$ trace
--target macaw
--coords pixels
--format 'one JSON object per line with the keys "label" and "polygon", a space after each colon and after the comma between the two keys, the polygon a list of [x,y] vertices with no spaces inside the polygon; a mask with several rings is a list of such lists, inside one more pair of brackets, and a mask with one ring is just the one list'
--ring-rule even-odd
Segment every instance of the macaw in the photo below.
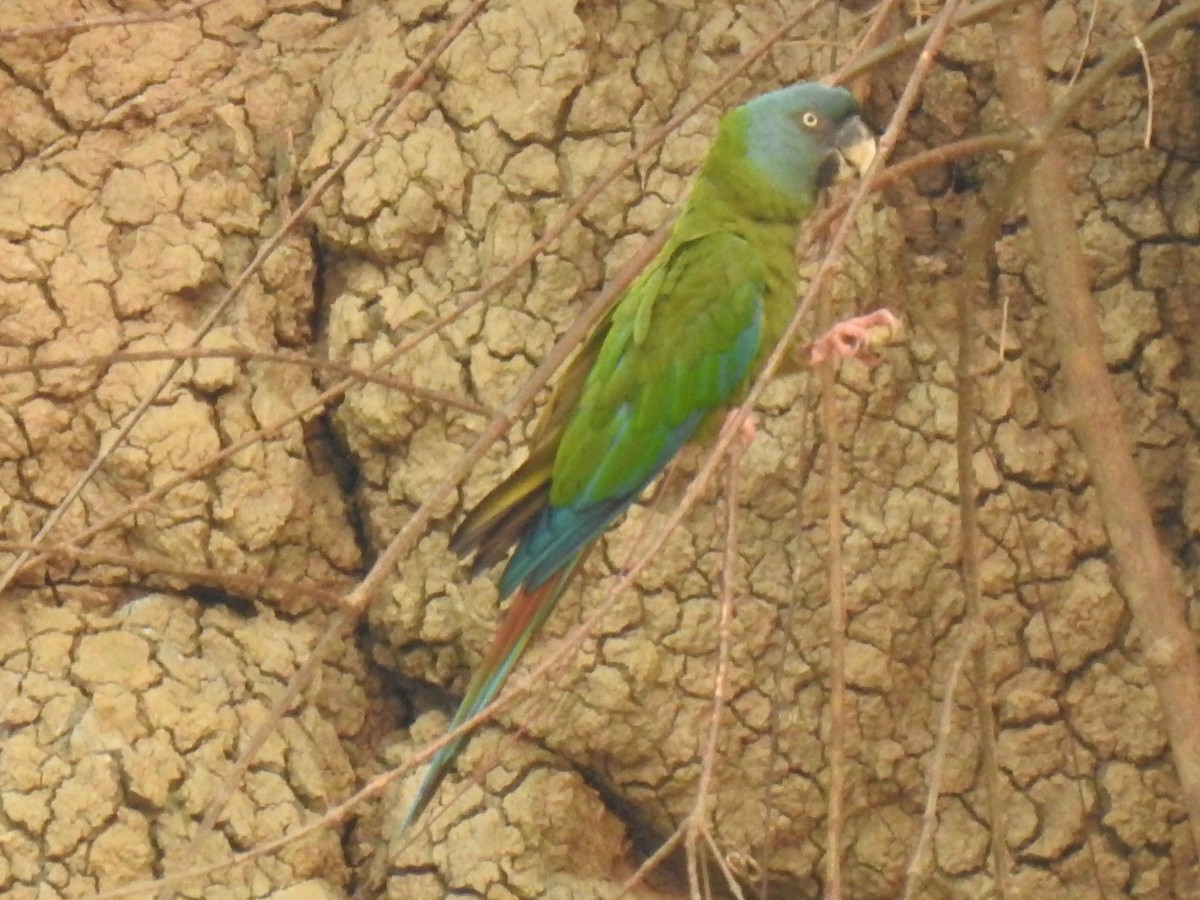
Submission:
{"label": "macaw", "polygon": [[[847,89],[805,82],[759,95],[724,115],[687,200],[663,247],[633,282],[566,367],[534,433],[526,460],[467,515],[450,542],[460,557],[474,553],[473,575],[501,560],[516,546],[499,580],[500,598],[514,597],[451,723],[453,729],[492,702],[553,608],[592,544],[629,506],[688,442],[715,433],[725,415],[739,404],[784,331],[795,310],[798,274],[794,254],[799,226],[813,208],[821,190],[853,169],[862,174],[875,156],[875,139],[858,115],[859,105]],[[404,831],[421,815],[462,743],[461,737],[437,752],[400,829]],[[819,352],[847,354],[861,344],[876,319],[865,317],[833,335]]]}

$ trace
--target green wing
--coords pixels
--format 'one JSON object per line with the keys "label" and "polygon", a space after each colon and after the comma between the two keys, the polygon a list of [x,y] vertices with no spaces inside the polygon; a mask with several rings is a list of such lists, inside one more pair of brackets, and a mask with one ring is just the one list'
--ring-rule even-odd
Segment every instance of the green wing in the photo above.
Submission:
{"label": "green wing", "polygon": [[725,407],[742,386],[758,347],[761,329],[764,276],[761,264],[744,239],[728,232],[716,232],[665,248],[661,257],[633,285],[613,314],[612,322],[565,429],[554,460],[549,502],[554,507],[577,507],[633,497],[648,483],[687,441],[709,412]]}
{"label": "green wing", "polygon": [[499,560],[512,542],[518,544],[500,580],[500,594],[505,597],[522,584],[535,588],[570,562],[616,518],[687,442],[710,414],[730,406],[743,386],[761,341],[765,277],[762,262],[746,240],[725,230],[667,243],[569,365],[536,429],[528,460],[479,504],[458,529],[451,545],[460,553],[476,550],[476,569]]}

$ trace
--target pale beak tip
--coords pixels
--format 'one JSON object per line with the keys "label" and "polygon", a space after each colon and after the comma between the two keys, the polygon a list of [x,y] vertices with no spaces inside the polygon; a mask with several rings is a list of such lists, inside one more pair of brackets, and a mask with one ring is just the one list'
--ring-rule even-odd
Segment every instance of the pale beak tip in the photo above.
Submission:
{"label": "pale beak tip", "polygon": [[837,146],[839,154],[855,169],[860,177],[865,174],[876,156],[877,150],[877,143],[874,135],[861,119],[855,116],[844,124],[838,134]]}

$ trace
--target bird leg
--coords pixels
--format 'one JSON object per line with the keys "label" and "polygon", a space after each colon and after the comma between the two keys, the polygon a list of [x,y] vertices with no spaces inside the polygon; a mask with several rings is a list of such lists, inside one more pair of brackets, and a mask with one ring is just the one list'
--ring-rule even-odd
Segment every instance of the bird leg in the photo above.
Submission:
{"label": "bird leg", "polygon": [[848,358],[857,356],[870,366],[878,361],[867,349],[890,341],[901,328],[900,320],[887,309],[880,309],[873,312],[837,323],[830,330],[811,345],[809,352],[810,363],[815,365],[836,357]]}

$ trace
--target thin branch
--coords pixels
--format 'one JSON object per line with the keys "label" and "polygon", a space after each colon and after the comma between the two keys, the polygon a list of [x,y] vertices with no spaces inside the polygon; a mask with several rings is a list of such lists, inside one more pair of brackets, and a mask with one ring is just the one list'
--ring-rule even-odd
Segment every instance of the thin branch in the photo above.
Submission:
{"label": "thin branch", "polygon": [[834,83],[844,83],[850,79],[849,72],[853,63],[869,50],[877,46],[879,37],[882,33],[888,17],[898,0],[882,0],[873,12],[869,23],[852,52],[850,60],[838,70],[832,79]]}
{"label": "thin branch", "polygon": [[[367,605],[368,600],[397,563],[400,551],[389,556],[389,551],[402,546],[407,549],[425,529],[431,517],[433,505],[441,499],[435,491],[435,499],[427,499],[411,518],[360,583],[344,596],[341,608],[331,623],[329,632],[314,649],[308,661],[293,677],[277,699],[266,719],[256,732],[209,804],[195,841],[214,827],[217,818],[251,764],[259,749],[270,736],[278,720],[294,701],[315,672],[327,649],[333,645],[329,635],[347,632]],[[564,337],[538,371],[546,369],[545,379],[562,360],[554,360],[555,350],[565,359],[572,345]],[[632,259],[622,272],[624,278],[631,279],[637,268],[644,264],[645,249]],[[537,391],[527,384],[514,403],[530,402]],[[491,441],[484,442],[490,432],[486,431],[473,446],[480,449],[479,458]],[[456,729],[454,734],[467,733],[486,717],[481,715],[470,720],[471,728]],[[509,421],[503,411],[492,423]],[[460,464],[463,470],[459,480],[470,470]],[[432,752],[449,741],[439,741]],[[603,293],[593,304],[597,306],[604,297]],[[497,428],[494,437],[499,437],[503,429]],[[408,535],[409,545],[402,542]],[[653,240],[646,242],[653,248]]]}
{"label": "thin branch", "polygon": [[[417,344],[437,332],[515,278],[539,254],[550,247],[590,203],[627,168],[660,143],[770,49],[784,34],[798,26],[822,0],[810,0],[693,102],[597,178],[566,211],[528,250],[479,290],[467,296],[449,312],[405,339],[376,365],[376,369],[390,364]],[[408,525],[423,519],[442,498],[455,488],[496,439],[510,428],[513,420],[524,409],[606,309],[617,292],[611,286],[579,316],[527,383],[519,398],[495,416],[472,448],[462,457],[454,475],[440,483]],[[289,230],[329,186],[333,176],[339,174],[366,145],[397,103],[392,100],[376,119],[372,132],[355,144],[347,158],[318,182],[293,214],[256,257],[221,303],[231,300]],[[71,538],[69,543],[78,543],[119,521],[166,492],[162,486],[145,494],[117,514]],[[358,381],[350,377],[331,387],[313,404],[293,414],[297,417],[320,408],[353,387]],[[384,552],[395,562],[420,533],[407,527]],[[440,53],[448,41],[444,38],[433,48],[401,88],[402,92],[431,65],[435,54]],[[26,557],[18,559],[0,581],[0,592],[21,567],[42,561]],[[196,468],[204,472],[227,457],[218,453]],[[369,592],[355,592],[351,602],[362,603]],[[47,523],[34,541],[39,541],[54,523]],[[665,240],[666,225],[652,240]],[[189,479],[173,479],[173,487]],[[87,475],[75,487],[81,489]]]}
{"label": "thin branch", "polygon": [[151,351],[124,351],[63,359],[57,359],[0,366],[0,376],[29,372],[42,373],[58,369],[97,368],[127,363],[187,360],[228,359],[250,362],[285,364],[340,375],[358,384],[369,383],[388,388],[434,405],[460,409],[466,412],[489,417],[495,414],[493,409],[472,399],[420,386],[409,379],[392,375],[384,375],[335,360],[318,358],[297,352],[257,350],[245,347],[206,347],[189,346]]}
{"label": "thin branch", "polygon": [[706,829],[703,833],[705,840],[713,854],[717,864],[725,878],[728,887],[735,900],[745,900],[744,894],[735,876],[729,867],[724,855],[717,846],[710,830]]}
{"label": "thin branch", "polygon": [[[666,225],[623,269],[616,282],[596,299],[556,345],[511,403],[493,418],[485,430],[388,545],[361,583],[346,595],[343,606],[305,666],[295,674],[252,739],[209,806],[190,847],[212,830],[216,819],[282,713],[304,687],[336,636],[341,638],[404,553],[408,551],[426,527],[437,504],[462,481],[494,441],[509,428],[517,412],[528,405],[611,302],[612,297],[627,284],[657,250],[668,231]],[[811,0],[742,60],[705,95],[666,124],[652,138],[626,156],[609,174],[614,179],[620,170],[661,141],[713,95],[765,53],[785,33],[796,26],[819,5],[819,0]],[[431,745],[434,749],[419,755],[424,760],[456,735],[465,734],[493,715],[503,696],[453,732]],[[607,183],[603,178],[577,199],[560,224],[559,233]],[[552,228],[526,255],[531,258],[558,236]],[[472,301],[476,303],[485,291],[480,291]],[[515,263],[505,274],[518,271]]]}
{"label": "thin branch", "polygon": [[[796,613],[800,605],[801,566],[792,566],[789,589],[792,602],[786,603],[780,617],[780,655],[771,668],[774,679],[772,695],[780,702],[770,704],[768,729],[770,738],[768,767],[763,799],[764,817],[759,856],[763,859],[770,859],[775,847],[776,821],[772,813],[776,788],[781,780],[776,761],[782,759],[781,740],[781,713],[785,706],[780,691],[779,675],[786,667],[793,645]],[[812,380],[808,380],[809,389],[802,404],[804,412],[796,439],[796,446],[801,450],[801,458],[796,470],[794,491],[797,501],[792,513],[796,531],[799,535],[805,520],[804,489],[815,468],[817,453],[815,443],[811,438]],[[767,867],[759,865],[760,875],[758,889],[761,900],[770,900],[770,882]]]}
{"label": "thin branch", "polygon": [[714,679],[708,738],[702,753],[702,765],[697,788],[696,812],[702,814],[705,827],[707,823],[706,809],[717,753],[721,719],[727,699],[728,672],[730,664],[731,629],[737,577],[738,545],[737,524],[739,469],[746,444],[736,440],[731,446],[728,458],[728,472],[726,498],[726,527],[721,576],[718,657]]}
{"label": "thin branch", "polygon": [[630,890],[641,882],[662,863],[666,860],[679,844],[683,838],[688,824],[687,819],[679,824],[669,837],[626,879],[622,886],[626,890]]}
{"label": "thin branch", "polygon": [[1147,98],[1147,114],[1143,145],[1145,149],[1150,150],[1152,143],[1154,111],[1154,96],[1155,86],[1149,57],[1144,43],[1140,36],[1134,35],[1133,40],[1141,57],[1146,80]]}
{"label": "thin branch", "polygon": [[[323,587],[319,585],[277,580],[264,575],[235,574],[204,568],[183,566],[166,557],[144,554],[133,556],[107,551],[93,551],[65,545],[43,545],[39,551],[51,560],[65,560],[93,566],[107,566],[124,568],[164,579],[184,580],[191,586],[199,585],[216,587],[229,592],[259,598],[274,596],[293,598],[302,595],[323,606],[334,606],[345,589],[339,587]],[[35,547],[29,542],[0,540],[0,552],[20,552]],[[87,583],[84,579],[54,579],[39,586],[57,586],[62,584]],[[137,583],[142,587],[156,582],[144,579]]]}
{"label": "thin branch", "polygon": [[[850,81],[884,62],[894,59],[924,44],[938,25],[936,18],[912,28],[899,37],[890,41],[850,62],[839,74],[839,82]],[[965,27],[985,21],[998,14],[1029,0],[980,0],[959,12],[952,24],[956,27]]]}
{"label": "thin branch", "polygon": [[[877,155],[846,207],[845,215],[834,232],[829,244],[779,341],[751,386],[743,403],[728,417],[714,445],[684,495],[678,508],[649,543],[636,563],[612,587],[610,595],[625,589],[644,565],[658,552],[668,535],[679,523],[709,482],[720,460],[750,414],[751,410],[790,350],[801,323],[807,316],[815,300],[839,263],[852,228],[853,216],[865,201],[875,175],[885,164],[893,149],[915,103],[924,73],[934,60],[934,49],[940,42],[940,29],[936,40],[932,39],[922,52],[918,65],[906,85],[887,129],[880,139]],[[636,882],[631,879],[624,884],[628,887]]]}
{"label": "thin branch", "polygon": [[[278,837],[260,844],[249,850],[230,855],[218,862],[191,868],[185,871],[164,875],[158,879],[132,883],[98,893],[91,900],[119,900],[159,891],[179,889],[189,880],[213,875],[245,865],[257,859],[269,856],[318,832],[325,831],[333,824],[348,818],[367,800],[380,794],[391,782],[417,764],[418,759],[411,765],[404,765],[378,775],[350,797],[327,809],[324,813]],[[447,734],[444,743],[454,739],[455,734]],[[317,646],[324,646],[326,642],[322,640]],[[429,755],[437,751],[435,747]]]}
{"label": "thin branch", "polygon": [[[843,535],[840,496],[840,430],[834,400],[834,372],[831,364],[821,365],[822,405],[827,432],[828,460],[828,510],[829,546],[828,575],[830,598],[831,697],[830,714],[830,784],[828,801],[825,896],[830,900],[842,900],[841,858],[843,837],[847,726],[846,721],[845,642],[846,617],[845,602],[845,576],[841,550]],[[880,156],[887,159],[898,138],[900,124],[905,121],[916,101],[921,85],[933,65],[937,53],[954,21],[958,0],[948,0],[931,23],[927,39],[914,66],[887,131],[880,142]],[[863,195],[872,186],[865,178],[855,198]],[[872,169],[877,169],[883,164],[882,159],[874,161]],[[843,228],[850,222],[848,217],[843,223]]]}
{"label": "thin branch", "polygon": [[[344,158],[321,177],[272,238],[263,245],[223,298],[205,318],[190,337],[190,345],[196,346],[235,300],[253,276],[349,165],[381,132],[384,125],[406,99],[420,84],[444,52],[482,11],[488,0],[474,0],[452,22],[434,45],[372,121],[370,128],[351,147]],[[197,830],[180,850],[180,857],[186,859],[195,855],[195,850],[212,830],[232,791],[231,783],[238,783],[271,731],[261,727],[251,739],[234,769],[237,776],[226,779],[218,789],[219,802],[210,803]],[[59,516],[99,468],[103,461],[128,434],[144,410],[150,406],[183,364],[182,359],[172,364],[156,385],[143,399],[104,451],[98,454],[84,475],[56,510]],[[339,640],[354,618],[340,609],[309,659],[293,677],[280,699],[297,695],[314,673],[335,637]],[[24,560],[19,558],[0,581],[0,593]],[[277,721],[287,707],[277,701],[267,722]],[[35,538],[35,544],[57,522],[53,513]],[[164,863],[164,871],[169,871],[169,860]]]}
{"label": "thin branch", "polygon": [[[1136,59],[1139,53],[1137,46],[1132,41],[1119,44],[1055,103],[1048,102],[1039,106],[1040,114],[1036,122],[1025,122],[1026,131],[1038,147],[1061,129],[1071,118],[1082,103],[1102,90],[1112,78]],[[1144,46],[1150,46],[1174,34],[1193,21],[1200,20],[1200,0],[1188,0],[1146,25],[1139,34]]]}
{"label": "thin branch", "polygon": [[846,642],[846,612],[844,560],[842,552],[844,537],[841,497],[842,468],[841,427],[836,405],[835,361],[830,359],[819,365],[822,418],[826,433],[827,465],[825,474],[827,502],[828,556],[826,563],[829,607],[830,685],[830,723],[828,739],[829,786],[827,806],[825,897],[829,900],[842,900],[841,866],[845,812],[846,761],[848,732],[845,664]]}
{"label": "thin branch", "polygon": [[[1008,504],[1016,534],[1016,545],[1021,554],[1013,559],[1019,567],[1014,580],[1018,593],[1027,589],[1033,594],[1029,604],[1044,626],[1051,660],[1062,659],[1055,628],[1049,615],[1041,587],[1049,578],[1041,573],[1035,558],[1034,541],[1028,530],[1026,519],[1020,515],[1021,507],[1008,481],[1002,481],[1000,489]],[[984,221],[968,231],[962,243],[966,248],[978,248],[979,252],[994,246],[1012,205],[1016,200],[1020,178],[1011,172]],[[1087,808],[1089,801],[1085,791],[1084,770],[1077,738],[1069,733],[1065,742],[1068,748],[1067,772],[1075,786],[1081,808]],[[1100,880],[1100,852],[1095,834],[1089,830],[1084,837],[1093,866],[1097,898],[1105,898],[1107,894]],[[997,768],[993,765],[987,767],[984,776],[988,792],[989,822],[1001,821],[995,810],[999,797]],[[987,436],[977,417],[975,438],[977,448],[983,451],[996,471],[1003,470],[994,449],[986,443]],[[998,852],[993,842],[992,852],[995,870],[1010,872],[1011,866],[1007,846]],[[950,360],[953,356],[935,332],[925,329],[924,335],[936,348],[940,358]],[[972,282],[968,274],[976,268],[968,252],[964,266],[964,291],[969,291]],[[1062,697],[1054,697],[1058,712],[1064,719],[1070,715],[1070,707]],[[992,825],[992,842],[997,840],[997,826]],[[980,653],[989,654],[991,645],[985,644]],[[984,739],[994,728],[983,728]],[[985,746],[982,751],[985,757],[991,751]],[[1018,561],[1025,563],[1023,572]],[[960,498],[965,493],[960,485]]]}
{"label": "thin branch", "polygon": [[939,714],[935,738],[935,751],[930,764],[926,798],[922,818],[922,829],[907,869],[903,900],[912,900],[920,889],[928,872],[930,847],[937,827],[937,806],[940,795],[941,780],[944,773],[955,706],[954,700],[957,684],[970,652],[982,637],[983,631],[976,625],[970,625],[967,629],[949,674]]}
{"label": "thin branch", "polygon": [[[578,674],[568,665],[571,661],[570,648],[552,644],[548,655],[550,664],[539,676],[540,690],[532,698],[522,698],[518,721],[513,732],[500,742],[492,753],[480,761],[471,774],[474,783],[482,783],[482,776],[500,764],[520,736],[526,733],[525,723],[547,712],[551,693],[563,689],[568,676]],[[664,498],[670,496],[668,482],[676,473],[677,457],[665,471],[653,494],[645,504],[646,517],[630,546],[639,548],[654,525],[653,513],[659,509]],[[470,783],[463,783],[457,792],[444,786],[438,791],[445,794],[441,808],[429,810],[405,835],[414,838],[429,831],[441,816],[454,806],[458,799],[470,789]],[[370,888],[374,873],[370,873],[360,880],[360,892]],[[678,828],[676,834],[681,836],[686,820]]]}
{"label": "thin branch", "polygon": [[[1181,789],[1180,802],[1187,814],[1195,844],[1200,847],[1200,658],[1187,621],[1184,599],[1169,558],[1158,537],[1149,500],[1134,460],[1133,445],[1105,363],[1097,305],[1091,289],[1074,217],[1065,159],[1058,149],[1050,143],[1030,167],[1023,189],[1034,250],[1045,288],[1045,297],[1071,415],[1067,423],[1084,455],[1117,568],[1117,579],[1143,641],[1145,660],[1158,693]],[[1045,120],[1050,104],[1041,42],[1042,18],[1040,5],[1032,4],[1021,7],[1004,28],[998,82],[1001,94],[1016,119],[1030,128]],[[1200,2],[1180,6],[1145,30],[1144,35],[1173,16],[1200,13]]]}
{"label": "thin branch", "polygon": [[[978,430],[978,378],[976,358],[976,296],[988,280],[990,255],[1016,191],[1004,190],[1000,199],[987,214],[982,216],[965,241],[964,270],[955,299],[958,351],[955,372],[957,393],[956,462],[958,485],[960,536],[960,575],[969,628],[988,636],[981,595],[978,507],[979,499],[974,459]],[[975,655],[973,669],[982,772],[986,788],[992,861],[997,895],[1003,900],[1010,896],[1011,861],[1007,840],[1007,820],[1000,782],[996,724],[992,701],[993,691],[990,640],[983,640],[980,652]]]}
{"label": "thin branch", "polygon": [[65,35],[107,27],[124,27],[132,25],[161,23],[197,13],[218,0],[194,0],[194,2],[156,13],[93,17],[48,24],[7,29],[0,29],[0,41],[6,41],[29,37]]}
{"label": "thin branch", "polygon": [[730,637],[738,555],[737,550],[737,525],[739,466],[746,444],[744,440],[732,442],[729,453],[725,508],[726,524],[721,576],[718,657],[713,687],[712,704],[707,739],[701,753],[701,767],[693,808],[687,819],[686,838],[689,878],[693,893],[697,892],[696,869],[698,855],[697,840],[702,836],[709,842],[731,889],[739,895],[741,891],[712,840],[709,803],[712,779],[717,757],[722,718],[727,698],[728,671],[730,663]]}
{"label": "thin branch", "polygon": [[[188,346],[197,346],[232,306],[253,277],[351,163],[381,132],[382,128],[403,102],[422,82],[442,53],[482,10],[488,0],[474,0],[455,20],[376,116],[367,130],[353,145],[342,160],[326,172],[274,235],[264,243],[230,288],[208,313],[188,338]],[[125,441],[137,423],[171,381],[184,363],[180,360],[172,363],[111,436],[107,436],[102,448],[47,518],[33,539],[34,544],[41,543],[114,451]],[[27,553],[19,556],[0,577],[0,595],[31,556]]]}
{"label": "thin branch", "polygon": [[1085,63],[1095,28],[1100,0],[1092,0],[1092,4],[1084,34],[1083,40],[1078,59],[1068,82],[1069,87],[1074,85],[1078,79]]}

